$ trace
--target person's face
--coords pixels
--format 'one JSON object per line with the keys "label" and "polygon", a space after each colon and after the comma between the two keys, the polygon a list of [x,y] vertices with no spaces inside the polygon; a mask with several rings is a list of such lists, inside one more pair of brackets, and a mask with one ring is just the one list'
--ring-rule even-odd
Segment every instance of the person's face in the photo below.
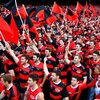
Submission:
{"label": "person's face", "polygon": [[95,44],[94,46],[94,42],[90,42],[89,44],[90,48],[94,48]]}
{"label": "person's face", "polygon": [[67,38],[67,34],[65,32],[64,37],[66,40]]}
{"label": "person's face", "polygon": [[81,40],[85,37],[80,37],[76,39],[77,44],[78,43],[82,43],[83,41]]}
{"label": "person's face", "polygon": [[51,76],[52,81],[55,82],[57,79],[57,77],[55,73],[52,73]]}
{"label": "person's face", "polygon": [[26,51],[26,52],[30,52],[31,51],[30,46],[27,46]]}
{"label": "person's face", "polygon": [[81,50],[80,44],[79,46],[77,43],[76,48],[76,50]]}
{"label": "person's face", "polygon": [[33,55],[33,61],[36,62],[38,61],[38,57],[35,55]]}
{"label": "person's face", "polygon": [[74,56],[74,59],[73,60],[75,64],[79,63],[80,61],[80,60],[78,56]]}
{"label": "person's face", "polygon": [[62,64],[64,63],[64,59],[59,59],[59,63]]}
{"label": "person's face", "polygon": [[34,80],[33,82],[32,78],[29,77],[27,82],[29,86],[30,86],[34,85]]}
{"label": "person's face", "polygon": [[100,75],[98,75],[98,78],[97,78],[100,83]]}
{"label": "person's face", "polygon": [[48,57],[50,56],[50,54],[49,50],[45,50],[45,56]]}
{"label": "person's face", "polygon": [[43,45],[41,41],[39,41],[38,44],[39,46]]}
{"label": "person's face", "polygon": [[22,65],[26,64],[26,60],[25,57],[21,57],[21,63]]}
{"label": "person's face", "polygon": [[15,55],[18,55],[16,56],[20,55],[20,52],[19,51],[14,51]]}
{"label": "person's face", "polygon": [[2,77],[1,79],[1,82],[6,88],[8,84],[7,80],[5,83]]}
{"label": "person's face", "polygon": [[77,79],[73,77],[72,77],[71,81],[71,85],[74,86],[76,86],[78,83]]}
{"label": "person's face", "polygon": [[60,40],[59,42],[61,46],[65,44],[64,43],[63,40]]}
{"label": "person's face", "polygon": [[95,38],[95,36],[91,36],[91,40],[94,40]]}
{"label": "person's face", "polygon": [[93,54],[93,59],[96,61],[98,59],[98,55],[94,53]]}

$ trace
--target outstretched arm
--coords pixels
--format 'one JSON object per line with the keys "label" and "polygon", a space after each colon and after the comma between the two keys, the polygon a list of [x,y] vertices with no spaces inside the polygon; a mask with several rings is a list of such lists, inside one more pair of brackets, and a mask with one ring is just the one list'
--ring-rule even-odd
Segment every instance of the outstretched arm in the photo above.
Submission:
{"label": "outstretched arm", "polygon": [[6,41],[5,43],[6,49],[12,57],[14,59],[15,63],[18,63],[19,61],[18,57],[16,56],[10,46]]}

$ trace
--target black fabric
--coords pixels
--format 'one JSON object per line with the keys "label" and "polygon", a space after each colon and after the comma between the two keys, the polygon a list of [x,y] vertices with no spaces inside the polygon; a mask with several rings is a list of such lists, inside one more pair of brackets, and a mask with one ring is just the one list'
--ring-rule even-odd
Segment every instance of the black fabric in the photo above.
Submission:
{"label": "black fabric", "polygon": [[15,0],[9,0],[9,2],[4,4],[3,7],[7,8],[7,9],[11,10],[15,3]]}
{"label": "black fabric", "polygon": [[68,8],[67,9],[67,14],[71,16],[73,16],[74,15],[72,11]]}
{"label": "black fabric", "polygon": [[8,59],[15,63],[15,62],[12,56],[10,56],[10,54],[6,51],[4,51],[4,53]]}

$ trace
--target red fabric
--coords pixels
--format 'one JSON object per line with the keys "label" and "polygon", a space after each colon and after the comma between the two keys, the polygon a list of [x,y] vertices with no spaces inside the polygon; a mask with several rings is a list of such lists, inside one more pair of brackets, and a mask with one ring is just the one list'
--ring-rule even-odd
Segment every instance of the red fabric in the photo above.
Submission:
{"label": "red fabric", "polygon": [[84,56],[84,52],[80,51],[81,52],[76,52],[76,51],[71,54],[73,55],[78,55],[76,54],[80,55],[81,58],[85,57]]}
{"label": "red fabric", "polygon": [[[92,49],[88,48],[85,54],[85,58],[86,57],[90,55],[92,55],[95,50],[96,49]],[[91,58],[88,58],[86,63],[89,64],[91,63]]]}
{"label": "red fabric", "polygon": [[27,43],[30,43],[29,36],[28,34],[24,34],[25,38]]}
{"label": "red fabric", "polygon": [[40,93],[42,93],[42,89],[40,87],[33,91],[32,92],[32,87],[29,87],[28,92],[27,100],[37,100],[37,95]]}
{"label": "red fabric", "polygon": [[19,33],[18,30],[17,26],[14,20],[13,15],[11,15],[11,18],[10,27],[13,33],[13,36],[11,41],[16,44],[18,44]]}
{"label": "red fabric", "polygon": [[44,46],[39,46],[38,49],[41,55],[45,55],[45,52],[46,46],[42,45]]}
{"label": "red fabric", "polygon": [[53,83],[55,82],[50,81],[50,91],[51,89],[50,94],[50,98],[54,100],[62,100],[62,94],[61,93],[63,89],[63,86],[58,85],[61,83],[57,84]]}
{"label": "red fabric", "polygon": [[[5,40],[10,41],[11,41],[11,39],[14,35],[10,27],[6,22],[5,20],[0,17],[0,31],[1,31],[3,36]],[[1,34],[0,35],[0,39],[2,39]]]}
{"label": "red fabric", "polygon": [[[24,87],[28,86],[28,83],[27,83],[30,72],[30,70],[29,66],[25,68],[24,67],[20,62],[20,60],[17,64],[20,68],[19,76],[20,82],[20,87],[22,88],[26,88]],[[24,80],[24,84],[23,82]]]}
{"label": "red fabric", "polygon": [[40,64],[36,64],[33,62],[31,62],[31,64],[34,68],[34,72],[33,70],[32,74],[37,74],[39,77],[38,84],[41,84],[43,79],[44,73],[43,66],[44,66],[42,62],[38,63]]}
{"label": "red fabric", "polygon": [[95,96],[95,99],[99,100],[100,98],[100,94],[99,94]]}
{"label": "red fabric", "polygon": [[90,9],[92,12],[93,16],[94,16],[98,15],[96,14],[96,10],[94,8],[92,4],[90,4]]}
{"label": "red fabric", "polygon": [[23,26],[22,24],[20,28],[22,28],[25,29],[23,28],[28,29],[28,25],[27,24],[23,24]]}
{"label": "red fabric", "polygon": [[10,100],[18,100],[18,96],[19,97],[17,89],[15,85],[13,85],[10,89],[5,91],[5,95],[7,95],[7,99]]}
{"label": "red fabric", "polygon": [[67,85],[67,80],[66,76],[67,78],[67,73],[68,71],[66,65],[62,64],[64,63],[59,63],[57,66],[58,68],[61,72],[61,77],[60,75],[61,81],[65,84],[63,85]]}
{"label": "red fabric", "polygon": [[71,50],[75,49],[76,45],[74,41],[71,41],[69,46],[69,50]]}
{"label": "red fabric", "polygon": [[[70,63],[71,68],[71,72],[72,76],[78,76],[80,79],[80,81],[78,82],[82,83],[82,82],[84,78],[84,77],[88,76],[86,75],[86,71],[83,65],[77,66],[79,67],[75,66],[76,65],[72,63],[71,65]],[[70,69],[69,68],[69,70],[70,70]]]}
{"label": "red fabric", "polygon": [[29,51],[31,52],[27,52],[27,56],[28,54],[30,58],[33,57],[34,54],[33,51]]}
{"label": "red fabric", "polygon": [[78,15],[71,10],[69,9],[66,10],[65,19],[70,20],[72,21],[77,19],[78,17]]}
{"label": "red fabric", "polygon": [[82,6],[78,1],[76,7],[76,12],[79,14],[81,11],[83,7]]}
{"label": "red fabric", "polygon": [[37,32],[35,27],[34,26],[30,28],[30,32],[33,32],[35,34],[35,38],[37,42],[39,38],[39,34]]}
{"label": "red fabric", "polygon": [[62,57],[59,55],[64,55],[65,50],[65,46],[59,46],[56,50],[56,54],[57,58]]}
{"label": "red fabric", "polygon": [[61,7],[55,2],[54,3],[54,4],[52,8],[52,13],[63,14],[63,11]]}
{"label": "red fabric", "polygon": [[86,9],[88,9],[88,3],[86,1],[85,8]]}
{"label": "red fabric", "polygon": [[0,81],[0,94],[4,89],[4,87]]}
{"label": "red fabric", "polygon": [[[27,15],[28,16],[24,5],[22,5],[19,10],[20,16],[24,19],[26,19]],[[18,11],[17,14],[18,16]]]}
{"label": "red fabric", "polygon": [[32,19],[31,19],[34,24],[35,27],[39,27],[41,24],[41,22],[38,22]]}
{"label": "red fabric", "polygon": [[95,49],[100,51],[100,44],[99,46],[100,43],[96,43],[98,44],[95,46]]}
{"label": "red fabric", "polygon": [[56,20],[56,16],[53,15],[49,17],[46,19],[47,24],[52,25],[52,23],[56,22],[57,18]]}
{"label": "red fabric", "polygon": [[39,21],[43,21],[45,17],[44,14],[44,10],[40,10],[37,14],[36,16],[37,16]]}
{"label": "red fabric", "polygon": [[77,90],[79,91],[75,92],[77,88],[78,87],[74,87],[74,88],[70,85],[66,87],[66,91],[67,90],[69,95],[69,99],[72,100],[73,96],[77,94],[76,98],[73,99],[75,100],[79,100],[80,95],[82,91],[82,90],[86,88],[86,84],[79,84],[81,85],[78,84],[79,89]]}
{"label": "red fabric", "polygon": [[53,71],[54,67],[56,67],[55,63],[56,65],[56,59],[55,58],[51,56],[52,57],[48,58],[47,62],[47,66],[50,73]]}

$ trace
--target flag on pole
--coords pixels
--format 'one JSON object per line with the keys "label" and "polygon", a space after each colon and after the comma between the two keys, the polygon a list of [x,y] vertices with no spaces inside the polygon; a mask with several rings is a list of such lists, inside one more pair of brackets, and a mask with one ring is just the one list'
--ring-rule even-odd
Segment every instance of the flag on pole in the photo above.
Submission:
{"label": "flag on pole", "polygon": [[78,2],[77,2],[76,9],[77,14],[80,14],[81,10],[82,12],[83,6]]}
{"label": "flag on pole", "polygon": [[61,7],[60,7],[55,1],[51,11],[53,13],[59,14],[63,14],[63,11]]}
{"label": "flag on pole", "polygon": [[[6,41],[10,41],[13,42],[11,41],[13,37],[13,33],[10,27],[6,21],[1,17],[0,18],[0,31],[1,31],[3,36]],[[1,37],[0,37],[1,40],[3,38]]]}
{"label": "flag on pole", "polygon": [[[22,19],[23,17],[24,21],[28,15],[26,11],[26,9],[24,5],[24,4],[20,7],[19,12]],[[18,13],[17,14],[18,16]]]}
{"label": "flag on pole", "polygon": [[74,20],[78,18],[78,15],[70,9],[68,7],[65,14],[65,19],[73,21]]}
{"label": "flag on pole", "polygon": [[12,42],[16,44],[18,43],[19,32],[16,24],[12,14],[9,14],[5,19],[5,20],[9,25],[12,31],[13,35],[13,37],[11,39]]}

